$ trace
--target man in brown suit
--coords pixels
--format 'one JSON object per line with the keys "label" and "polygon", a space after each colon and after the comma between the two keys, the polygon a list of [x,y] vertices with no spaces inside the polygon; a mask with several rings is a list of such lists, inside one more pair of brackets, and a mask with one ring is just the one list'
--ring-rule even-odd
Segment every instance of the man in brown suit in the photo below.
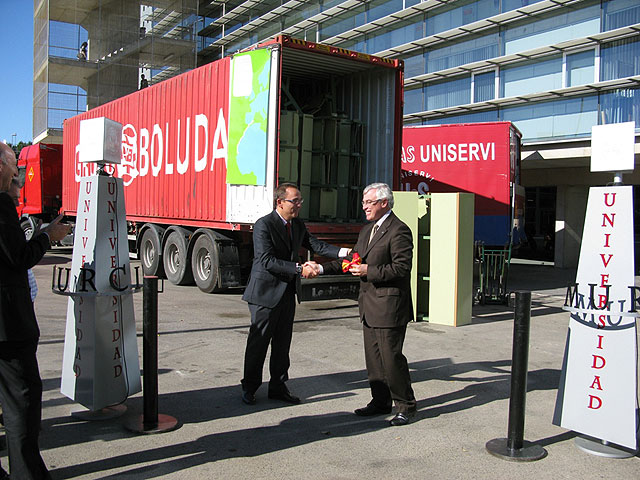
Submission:
{"label": "man in brown suit", "polygon": [[[374,183],[364,188],[362,206],[369,224],[362,229],[352,252],[358,253],[362,260],[361,264],[352,265],[349,270],[351,274],[360,277],[359,310],[363,331],[365,358],[372,399],[367,406],[355,410],[356,415],[367,416],[391,413],[392,399],[396,406],[396,414],[389,423],[394,426],[406,425],[416,412],[416,402],[412,388],[407,361],[402,352],[407,323],[413,320],[413,313],[410,284],[413,244],[411,231],[391,210],[393,206],[393,194],[389,186],[383,183]],[[318,267],[319,273],[336,273],[341,271],[341,263],[335,261]]]}

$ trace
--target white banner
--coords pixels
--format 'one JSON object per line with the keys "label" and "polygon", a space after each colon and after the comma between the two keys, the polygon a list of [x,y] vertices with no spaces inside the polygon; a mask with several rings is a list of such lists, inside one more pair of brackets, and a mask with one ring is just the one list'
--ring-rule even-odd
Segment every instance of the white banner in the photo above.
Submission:
{"label": "white banner", "polygon": [[575,287],[569,287],[564,307],[571,313],[560,384],[556,403],[553,424],[635,450],[637,446],[637,346],[636,325],[638,289],[634,288],[633,191],[631,186],[590,187]]}
{"label": "white banner", "polygon": [[132,294],[130,290],[130,268],[123,185],[122,179],[101,175],[83,178],[80,187],[70,282],[69,289],[71,293],[68,304],[62,374],[61,393],[83,405],[93,411],[124,402],[128,396],[141,391],[140,372]]}

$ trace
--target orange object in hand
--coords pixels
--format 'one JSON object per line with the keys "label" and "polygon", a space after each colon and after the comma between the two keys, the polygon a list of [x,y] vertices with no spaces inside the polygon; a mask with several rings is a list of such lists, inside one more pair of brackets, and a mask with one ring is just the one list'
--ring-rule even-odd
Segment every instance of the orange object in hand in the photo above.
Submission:
{"label": "orange object in hand", "polygon": [[348,272],[353,265],[359,265],[363,262],[361,258],[357,252],[355,252],[352,257],[351,261],[344,259],[342,263],[342,271],[344,272]]}

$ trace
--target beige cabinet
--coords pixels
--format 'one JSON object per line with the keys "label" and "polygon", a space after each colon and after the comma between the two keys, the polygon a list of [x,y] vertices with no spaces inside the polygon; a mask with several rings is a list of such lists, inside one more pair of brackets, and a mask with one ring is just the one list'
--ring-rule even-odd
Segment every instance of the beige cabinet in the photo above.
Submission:
{"label": "beige cabinet", "polygon": [[474,195],[467,193],[435,193],[421,196],[416,192],[394,192],[394,213],[408,225],[413,234],[414,250],[412,272],[412,295],[416,320],[445,325],[460,326],[471,322],[473,257]]}

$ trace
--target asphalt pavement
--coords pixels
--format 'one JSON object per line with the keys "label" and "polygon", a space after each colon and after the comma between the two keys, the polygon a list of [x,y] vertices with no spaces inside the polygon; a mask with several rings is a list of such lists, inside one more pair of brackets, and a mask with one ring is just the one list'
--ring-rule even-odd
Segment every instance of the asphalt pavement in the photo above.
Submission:
{"label": "asphalt pavement", "polygon": [[[570,315],[562,310],[566,284],[574,279],[575,271],[534,264],[512,264],[508,288],[532,291],[532,303],[524,439],[546,449],[546,458],[530,462],[513,462],[489,454],[484,446],[489,440],[507,437],[514,310],[504,305],[474,305],[472,324],[456,328],[421,322],[409,324],[405,347],[418,405],[417,418],[405,427],[390,427],[389,416],[359,418],[352,411],[370,401],[356,302],[348,300],[309,302],[298,305],[291,354],[289,389],[304,400],[294,407],[268,398],[265,384],[257,392],[257,404],[249,407],[240,401],[243,357],[250,316],[240,290],[207,296],[194,287],[177,287],[166,282],[158,300],[159,413],[177,419],[178,429],[158,434],[135,434],[124,427],[142,417],[143,393],[128,398],[123,416],[104,420],[83,420],[70,413],[81,407],[60,393],[67,297],[51,294],[52,265],[70,266],[71,250],[56,248],[34,269],[40,291],[35,305],[42,333],[38,354],[44,386],[41,451],[54,479],[349,479],[372,478],[407,479],[501,479],[527,478],[640,479],[640,456],[615,459],[587,453],[576,446],[576,434],[551,424]],[[134,295],[140,355],[142,367],[142,293]],[[6,468],[6,450],[1,450],[0,457]]]}

